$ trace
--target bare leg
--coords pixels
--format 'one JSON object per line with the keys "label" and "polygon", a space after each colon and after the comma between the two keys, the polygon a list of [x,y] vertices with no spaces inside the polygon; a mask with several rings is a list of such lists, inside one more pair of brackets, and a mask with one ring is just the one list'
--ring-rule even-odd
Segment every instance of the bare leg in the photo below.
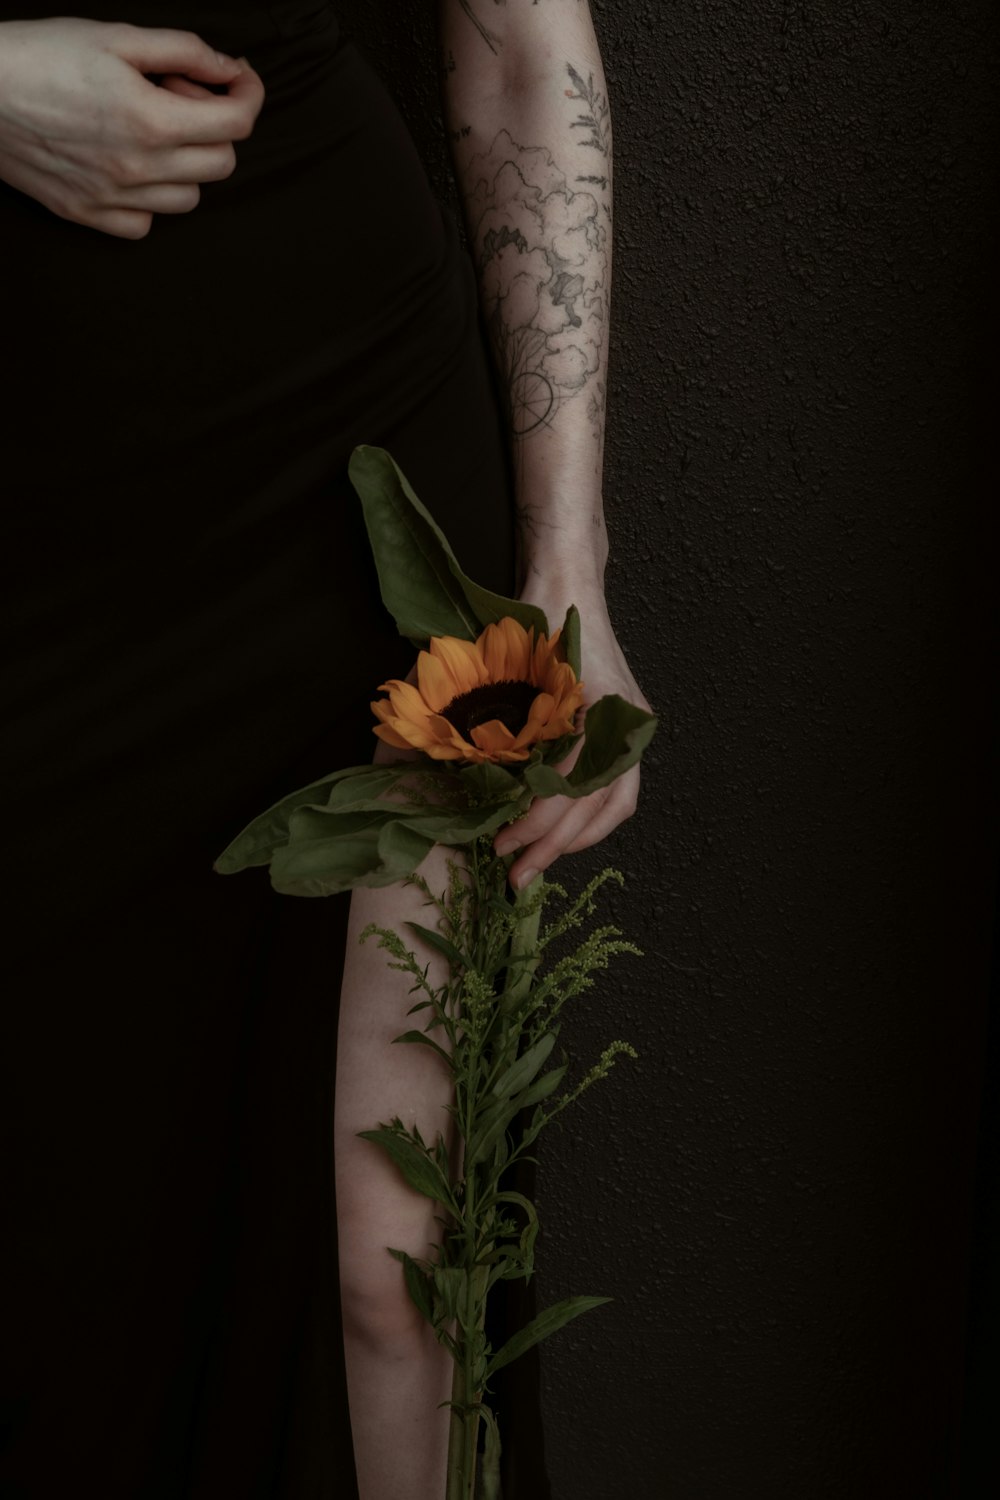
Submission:
{"label": "bare leg", "polygon": [[[441,1500],[446,1485],[448,1412],[438,1408],[451,1394],[451,1359],[408,1299],[400,1264],[386,1252],[389,1246],[423,1257],[439,1235],[434,1204],[409,1188],[379,1146],[356,1135],[398,1115],[408,1128],[416,1123],[427,1141],[448,1132],[451,1083],[443,1064],[428,1048],[391,1044],[396,1035],[422,1026],[421,1016],[406,1018],[413,1001],[409,977],[389,969],[374,939],[361,946],[358,936],[370,921],[407,935],[402,925],[407,919],[435,925],[418,889],[398,886],[382,890],[359,890],[353,894],[341,1004],[336,1088],[335,1149],[341,1282],[350,1409],[361,1500]],[[435,891],[446,884],[445,855],[436,849],[420,870]]]}

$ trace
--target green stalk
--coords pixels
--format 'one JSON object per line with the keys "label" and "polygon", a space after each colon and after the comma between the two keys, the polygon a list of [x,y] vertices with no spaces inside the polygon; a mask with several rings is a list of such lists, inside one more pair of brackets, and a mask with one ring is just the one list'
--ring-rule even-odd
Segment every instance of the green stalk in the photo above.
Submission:
{"label": "green stalk", "polygon": [[478,1421],[469,1410],[472,1401],[469,1339],[464,1339],[462,1346],[463,1358],[454,1360],[452,1395],[453,1406],[450,1418],[446,1500],[474,1500],[476,1441]]}
{"label": "green stalk", "polygon": [[[530,960],[517,963],[514,969],[514,976],[503,999],[502,1008],[505,1014],[516,1012],[528,994],[539,962],[537,945],[541,916],[541,903],[535,912],[520,919],[515,926],[511,939],[510,960],[524,959],[529,955],[534,955]],[[538,875],[526,886],[516,892],[513,904],[516,910],[524,910],[536,894],[543,876]]]}
{"label": "green stalk", "polygon": [[[475,1500],[477,1453],[482,1391],[477,1389],[475,1371],[477,1338],[485,1329],[487,1266],[476,1266],[480,1245],[477,1169],[473,1167],[466,1176],[464,1187],[463,1222],[463,1255],[466,1278],[457,1331],[459,1351],[454,1363],[450,1420],[446,1500]],[[537,944],[541,913],[540,908],[517,921],[511,936],[509,957],[512,962],[511,979],[500,1004],[501,1016],[514,1019],[530,992],[539,959]],[[518,1047],[522,1033],[519,1021],[507,1019],[496,1042],[502,1057]],[[465,1141],[472,1138],[479,1091],[472,1089],[466,1093],[461,1123]],[[539,877],[514,896],[514,907],[523,910],[536,898]],[[475,857],[471,862],[477,893],[481,898],[480,873]],[[497,1162],[491,1163],[491,1178],[496,1174]],[[488,914],[479,921],[490,921]]]}

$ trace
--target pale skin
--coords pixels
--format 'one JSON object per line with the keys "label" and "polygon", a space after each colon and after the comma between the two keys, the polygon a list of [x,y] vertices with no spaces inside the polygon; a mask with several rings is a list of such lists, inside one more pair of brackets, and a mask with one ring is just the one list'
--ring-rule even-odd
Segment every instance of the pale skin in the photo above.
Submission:
{"label": "pale skin", "polygon": [[[405,920],[428,920],[409,890],[355,892],[343,989],[338,1062],[336,1141],[338,1208],[345,1307],[369,1305],[379,1313],[345,1337],[361,1500],[440,1500],[445,1488],[447,1426],[437,1404],[450,1394],[451,1363],[408,1302],[396,1262],[384,1252],[388,1244],[424,1256],[439,1233],[430,1205],[406,1188],[378,1148],[355,1134],[394,1113],[431,1139],[448,1126],[445,1071],[425,1049],[391,1047],[391,1040],[414,1023],[404,1017],[412,998],[372,943],[359,947],[356,936],[370,922],[399,929]],[[541,244],[538,277],[579,274],[588,287],[610,276],[610,121],[606,131],[607,155],[586,142],[596,135],[572,123],[588,111],[566,67],[606,95],[599,52],[586,0],[443,0],[439,7],[446,119],[452,135],[456,175],[465,198],[473,250],[482,267],[485,237],[500,224],[535,245],[540,226],[523,201],[502,201],[499,189],[485,217],[476,189],[500,133],[527,149],[547,151],[570,190],[555,196],[577,226],[591,211],[570,201],[577,178],[605,177],[607,185],[580,183],[594,201],[594,252],[563,268],[565,246]],[[532,430],[514,438],[522,596],[541,606],[554,625],[574,602],[584,618],[583,675],[588,703],[609,692],[649,707],[629,670],[608,618],[603,585],[607,548],[602,499],[603,400],[607,365],[607,321],[590,323],[582,306],[579,315],[588,355],[586,377]],[[635,810],[638,770],[591,798],[537,800],[525,817],[495,840],[499,853],[518,851],[510,872],[511,884],[521,886],[562,856],[598,843]],[[553,345],[567,344],[550,300],[542,321]],[[443,887],[444,860],[436,855],[421,871],[435,888]],[[530,389],[532,371],[514,373],[518,390]],[[497,307],[484,283],[484,309],[490,322]],[[546,371],[540,367],[534,389],[546,390]],[[498,342],[511,344],[501,327]]]}
{"label": "pale skin", "polygon": [[[625,661],[608,617],[603,585],[607,548],[602,499],[602,454],[611,255],[611,128],[601,61],[586,0],[438,0],[445,110],[495,353],[508,394],[516,477],[521,596],[541,606],[554,625],[574,602],[583,614],[586,702],[611,692],[648,707]],[[423,1256],[438,1233],[431,1205],[406,1187],[377,1147],[356,1136],[394,1113],[430,1138],[448,1126],[445,1070],[428,1050],[390,1045],[407,1026],[408,988],[357,935],[370,922],[392,927],[427,916],[410,888],[355,893],[342,991],[335,1120],[336,1184],[348,1380],[360,1500],[439,1500],[444,1491],[450,1363],[409,1302],[389,1244]],[[196,211],[202,184],[228,178],[265,102],[263,83],[246,60],[223,57],[192,33],[70,18],[0,23],[0,178],[64,218],[117,238],[140,240],[155,229],[155,216]],[[638,770],[593,797],[541,801],[495,841],[499,853],[516,853],[509,877],[517,888],[560,857],[598,843],[636,809]],[[440,887],[445,862],[435,854],[421,872]]]}

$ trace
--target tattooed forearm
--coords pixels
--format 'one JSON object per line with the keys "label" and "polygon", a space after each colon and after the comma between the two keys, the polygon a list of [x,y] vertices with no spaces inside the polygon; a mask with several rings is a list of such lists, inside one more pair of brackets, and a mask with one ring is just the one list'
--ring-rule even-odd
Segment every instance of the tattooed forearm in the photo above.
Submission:
{"label": "tattooed forearm", "polygon": [[595,85],[592,71],[586,82],[571,64],[567,64],[567,71],[574,87],[566,90],[567,98],[585,103],[586,109],[578,115],[571,128],[575,130],[581,129],[587,132],[587,138],[579,143],[586,147],[594,148],[607,158],[611,155],[610,114],[607,98]]}
{"label": "tattooed forearm", "polygon": [[473,158],[468,170],[470,221],[487,317],[510,408],[511,430],[519,439],[552,425],[560,410],[603,374],[609,282],[609,236],[596,195],[573,185],[547,149],[521,146],[502,130],[487,153]]}
{"label": "tattooed forearm", "polygon": [[[502,45],[500,38],[490,30],[488,26],[477,13],[487,0],[458,0],[461,9],[476,29],[480,36],[493,53],[497,54],[501,51]],[[491,0],[495,6],[503,6],[507,5],[507,0]],[[532,5],[538,6],[539,0],[531,0]],[[583,3],[583,0],[577,0],[577,4]]]}
{"label": "tattooed forearm", "polygon": [[[492,52],[497,53],[500,49],[500,39],[490,31],[477,14],[472,0],[458,0],[461,8]],[[493,0],[493,5],[505,5],[507,0]]]}

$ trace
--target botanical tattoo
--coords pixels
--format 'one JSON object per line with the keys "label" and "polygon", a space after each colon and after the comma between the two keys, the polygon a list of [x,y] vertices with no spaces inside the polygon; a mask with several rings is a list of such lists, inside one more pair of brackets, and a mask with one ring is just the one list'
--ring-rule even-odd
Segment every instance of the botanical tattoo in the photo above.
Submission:
{"label": "botanical tattoo", "polygon": [[502,130],[487,153],[473,158],[468,169],[470,221],[487,315],[509,402],[512,432],[520,438],[551,425],[560,408],[594,382],[601,371],[608,313],[609,237],[597,196],[572,184],[547,149],[521,146]]}
{"label": "botanical tattoo", "polygon": [[566,90],[567,98],[585,103],[586,109],[578,115],[571,128],[585,130],[588,138],[578,143],[597,150],[606,158],[611,158],[610,115],[607,97],[596,88],[592,71],[586,82],[571,64],[567,64],[567,71],[574,88]]}

